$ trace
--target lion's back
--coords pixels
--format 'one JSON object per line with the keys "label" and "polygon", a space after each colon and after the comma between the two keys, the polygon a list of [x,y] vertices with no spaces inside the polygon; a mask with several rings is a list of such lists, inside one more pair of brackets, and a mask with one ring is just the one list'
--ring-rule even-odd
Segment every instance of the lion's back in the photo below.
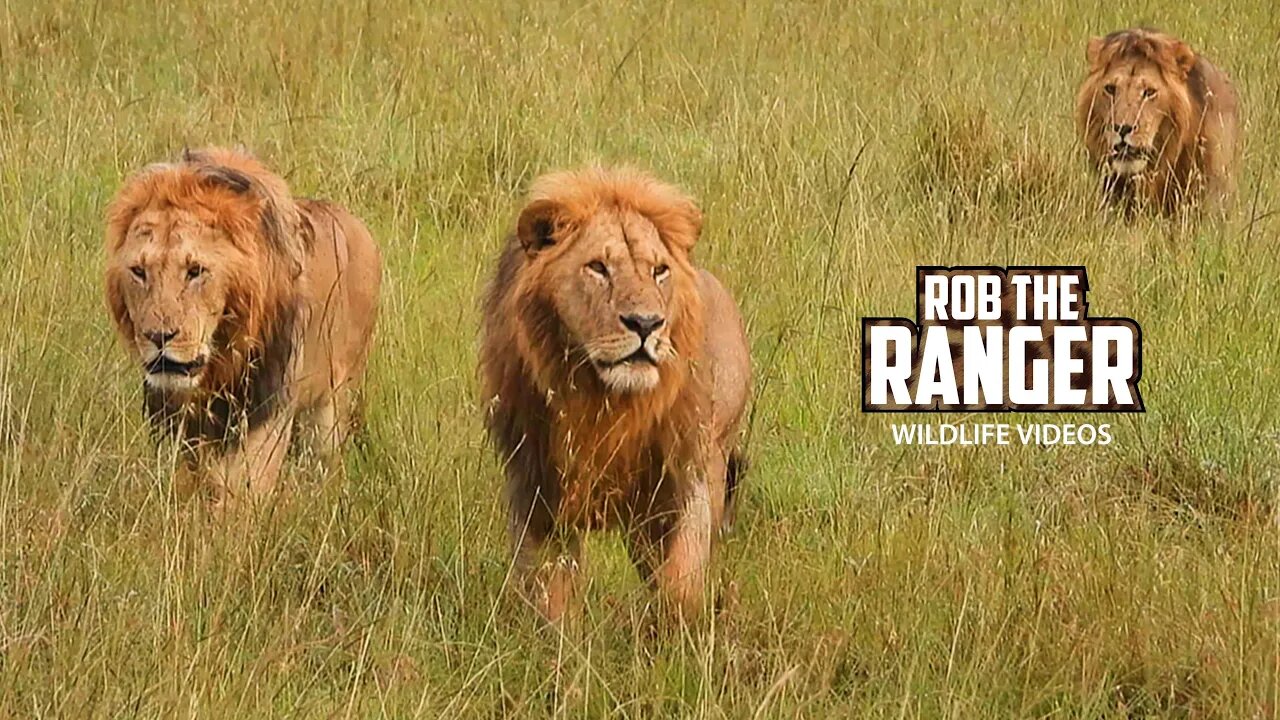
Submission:
{"label": "lion's back", "polygon": [[310,259],[306,269],[304,302],[308,312],[304,361],[307,365],[304,377],[324,377],[326,381],[339,384],[357,381],[365,366],[377,318],[382,275],[381,252],[371,233],[361,220],[343,207],[326,201],[298,200],[299,209],[310,227],[309,247]]}
{"label": "lion's back", "polygon": [[705,352],[712,370],[710,389],[714,416],[713,426],[720,437],[727,437],[736,432],[750,395],[751,375],[749,348],[743,319],[735,301],[720,281],[708,271],[699,269],[699,291],[703,298],[705,310]]}
{"label": "lion's back", "polygon": [[1240,103],[1238,93],[1228,75],[1201,55],[1188,78],[1189,91],[1204,109],[1198,138],[1204,151],[1204,171],[1210,183],[1229,184],[1240,156]]}

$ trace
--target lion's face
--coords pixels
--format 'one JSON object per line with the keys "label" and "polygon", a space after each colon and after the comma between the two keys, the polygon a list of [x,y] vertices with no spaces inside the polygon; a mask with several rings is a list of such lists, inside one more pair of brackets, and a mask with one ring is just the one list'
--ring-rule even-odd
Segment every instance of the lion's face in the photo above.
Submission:
{"label": "lion's face", "polygon": [[689,257],[701,231],[702,214],[694,202],[677,189],[636,170],[591,168],[580,171],[553,173],[537,179],[518,218],[514,243],[503,255],[485,313],[506,316],[522,372],[527,372],[544,393],[585,393],[581,396],[598,403],[598,394],[627,395],[624,404],[671,403],[686,385],[691,362],[703,351],[704,332],[698,274]]}
{"label": "lion's face", "polygon": [[1113,173],[1123,176],[1134,176],[1145,172],[1153,163],[1172,133],[1170,120],[1169,93],[1161,73],[1152,62],[1128,62],[1110,68],[1102,78],[1101,91],[1095,100],[1097,111],[1103,113],[1102,137],[1108,151],[1106,162]]}
{"label": "lion's face", "polygon": [[567,333],[610,391],[618,393],[639,393],[654,389],[660,382],[660,367],[677,356],[670,337],[673,309],[672,254],[649,219],[631,211],[608,211],[597,214],[581,228],[575,241],[552,260],[547,268],[553,306]]}
{"label": "lion's face", "polygon": [[142,366],[148,386],[173,393],[196,389],[215,350],[215,335],[228,310],[230,268],[235,267],[234,249],[223,231],[203,223],[190,212],[174,209],[140,211],[129,227],[123,243],[111,259],[107,278],[122,318],[118,318]]}
{"label": "lion's face", "polygon": [[1189,140],[1191,105],[1187,78],[1197,59],[1194,51],[1180,40],[1152,30],[1131,29],[1092,39],[1085,50],[1091,70],[1077,97],[1077,120],[1084,132],[1086,142],[1095,158],[1111,173],[1120,177],[1134,177],[1155,171],[1161,159],[1177,153]]}

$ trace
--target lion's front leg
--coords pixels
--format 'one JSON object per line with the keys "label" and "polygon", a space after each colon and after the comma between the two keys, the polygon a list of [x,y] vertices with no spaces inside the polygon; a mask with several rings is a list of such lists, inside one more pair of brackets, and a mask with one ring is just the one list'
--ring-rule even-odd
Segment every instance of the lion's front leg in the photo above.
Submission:
{"label": "lion's front leg", "polygon": [[508,527],[514,554],[514,570],[519,590],[524,598],[549,622],[556,623],[562,619],[576,595],[582,557],[578,533],[557,528],[555,522],[554,499],[546,497],[538,488],[523,484],[515,469],[509,467],[509,512]]}
{"label": "lion's front leg", "polygon": [[[333,464],[339,462],[343,449],[359,430],[362,420],[362,392],[359,386],[348,374],[348,379],[324,393],[300,421],[304,420],[309,429],[307,440],[308,447],[327,463]],[[337,377],[339,373],[336,369],[333,376]]]}
{"label": "lion's front leg", "polygon": [[228,510],[244,505],[255,503],[268,496],[276,485],[292,434],[292,418],[289,413],[281,412],[248,432],[238,446],[210,462],[209,477],[213,492],[215,509]]}
{"label": "lion's front leg", "polygon": [[700,615],[706,600],[705,593],[707,576],[711,555],[713,521],[710,495],[706,483],[697,483],[685,497],[674,527],[664,542],[663,560],[655,579],[659,592],[688,620]]}
{"label": "lion's front leg", "polygon": [[563,618],[571,606],[577,594],[582,560],[579,534],[571,532],[564,537],[537,537],[527,534],[518,539],[515,563],[522,593],[548,622],[557,623]]}
{"label": "lion's front leg", "polygon": [[310,413],[311,429],[310,445],[314,452],[326,463],[335,463],[340,456],[341,450],[347,439],[349,432],[346,415],[341,399],[336,391],[325,398],[323,402]]}
{"label": "lion's front leg", "polygon": [[707,600],[706,588],[712,549],[713,505],[709,486],[698,477],[669,495],[669,501],[654,503],[638,516],[628,538],[631,557],[641,575],[654,586],[665,603],[685,619],[694,619],[703,612]]}
{"label": "lion's front leg", "polygon": [[728,495],[728,466],[726,454],[718,450],[710,455],[706,472],[706,489],[710,511],[710,523],[713,533],[724,531],[727,527],[726,514],[726,502]]}
{"label": "lion's front leg", "polygon": [[206,489],[201,457],[198,449],[188,446],[183,448],[178,452],[177,464],[172,477],[172,495],[180,503],[185,503],[193,497]]}

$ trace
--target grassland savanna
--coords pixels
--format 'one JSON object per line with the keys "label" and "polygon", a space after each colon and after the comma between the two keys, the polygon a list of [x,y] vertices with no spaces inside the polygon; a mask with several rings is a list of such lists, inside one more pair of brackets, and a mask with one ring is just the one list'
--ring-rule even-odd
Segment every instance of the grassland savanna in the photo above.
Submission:
{"label": "grassland savanna", "polygon": [[[1280,710],[1280,537],[1273,518],[1280,466],[1277,203],[1280,20],[1267,2],[1074,4],[1068,3],[557,3],[264,2],[82,3],[24,0],[0,5],[0,549],[0,716],[846,717],[1274,717]],[[727,607],[699,632],[653,633],[651,600],[614,536],[592,539],[583,615],[561,633],[547,629],[507,591],[511,570],[499,493],[502,469],[485,442],[475,372],[477,300],[527,184],[542,171],[597,161],[635,163],[677,181],[699,199],[708,220],[695,257],[731,287],[747,319],[757,377],[736,528],[716,562]],[[368,381],[367,427],[338,469],[303,455],[291,461],[269,519],[225,528],[170,498],[174,447],[152,440],[141,413],[140,377],[118,346],[101,300],[103,207],[126,175],[144,164],[207,143],[245,143],[284,174],[298,196],[326,195],[364,217],[385,252],[384,304]],[[922,265],[1087,265],[1090,314],[1134,317],[1143,327],[1142,416],[1058,416],[1061,422],[1111,422],[1115,442],[1105,447],[906,447],[893,444],[889,417],[859,413],[859,317],[914,314],[914,266]],[[1245,152],[1237,208],[1223,221],[1118,219],[1098,209],[1099,192],[1076,143],[1070,113],[1087,37],[1145,21],[1180,35],[1234,77],[1245,109]]]}

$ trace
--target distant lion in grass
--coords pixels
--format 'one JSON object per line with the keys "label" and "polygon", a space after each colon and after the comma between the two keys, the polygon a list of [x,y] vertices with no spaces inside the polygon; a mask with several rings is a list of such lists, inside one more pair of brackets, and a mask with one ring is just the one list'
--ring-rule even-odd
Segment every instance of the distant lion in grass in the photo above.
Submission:
{"label": "distant lion in grass", "polygon": [[218,506],[261,495],[273,487],[297,419],[309,420],[323,449],[335,452],[349,432],[356,389],[364,370],[375,323],[381,275],[379,250],[363,223],[345,210],[327,202],[292,199],[285,182],[245,152],[216,149],[185,153],[179,162],[151,165],[125,183],[108,209],[106,296],[111,315],[129,353],[143,371],[146,409],[153,424],[181,440],[180,492],[205,491]]}
{"label": "distant lion in grass", "polygon": [[1222,209],[1234,194],[1240,128],[1237,94],[1228,76],[1178,38],[1149,29],[1128,29],[1090,40],[1086,49],[1090,72],[1079,90],[1076,105],[1076,122],[1091,162],[1102,172],[1104,193],[1109,202],[1129,208],[1145,206],[1167,214],[1202,203]]}
{"label": "distant lion in grass", "polygon": [[634,170],[590,169],[549,174],[537,180],[500,259],[484,304],[480,365],[490,433],[506,465],[509,526],[522,587],[547,619],[560,619],[574,590],[579,563],[579,534],[590,529],[624,527],[633,564],[683,618],[701,612],[714,537],[725,518],[740,466],[739,427],[749,394],[751,361],[742,320],[733,299],[713,275],[694,266],[689,255],[700,234],[702,216],[695,204],[675,188]]}

